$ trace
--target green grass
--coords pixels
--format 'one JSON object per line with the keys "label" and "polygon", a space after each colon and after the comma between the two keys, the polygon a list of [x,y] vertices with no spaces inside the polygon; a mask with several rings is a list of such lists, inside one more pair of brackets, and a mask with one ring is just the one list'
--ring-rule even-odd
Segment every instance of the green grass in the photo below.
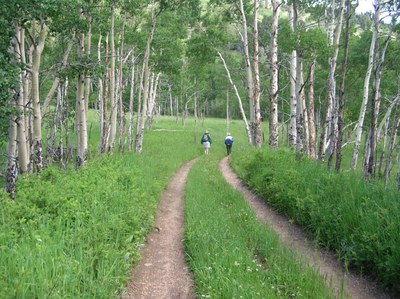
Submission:
{"label": "green grass", "polygon": [[237,172],[256,192],[264,197],[266,201],[308,230],[313,235],[317,244],[335,250],[340,258],[348,265],[366,274],[375,275],[387,286],[391,287],[395,290],[400,291],[400,255],[398,251],[400,247],[400,215],[399,190],[392,188],[385,189],[379,182],[366,182],[361,179],[358,174],[349,172],[338,174],[326,172],[326,166],[304,158],[297,161],[293,152],[285,150],[274,151],[249,149],[240,150],[233,158],[233,165]]}
{"label": "green grass", "polygon": [[[145,135],[144,150],[140,155],[132,153],[105,155],[89,161],[85,167],[77,172],[71,171],[64,173],[56,168],[47,168],[39,174],[22,177],[18,181],[16,201],[9,201],[5,193],[0,193],[0,298],[116,298],[125,286],[132,266],[138,260],[138,251],[141,247],[145,236],[152,227],[156,205],[171,176],[181,164],[202,153],[201,145],[193,142],[193,124],[177,131],[149,132]],[[163,127],[167,119],[160,119],[156,126]]]}
{"label": "green grass", "polygon": [[325,288],[322,278],[315,272],[306,267],[303,262],[290,251],[280,244],[277,235],[266,226],[257,221],[254,213],[245,202],[239,193],[235,191],[225,182],[220,173],[217,165],[224,152],[220,151],[216,153],[201,157],[190,172],[186,188],[185,229],[185,241],[189,265],[195,276],[196,292],[200,298],[333,298],[332,292]]}

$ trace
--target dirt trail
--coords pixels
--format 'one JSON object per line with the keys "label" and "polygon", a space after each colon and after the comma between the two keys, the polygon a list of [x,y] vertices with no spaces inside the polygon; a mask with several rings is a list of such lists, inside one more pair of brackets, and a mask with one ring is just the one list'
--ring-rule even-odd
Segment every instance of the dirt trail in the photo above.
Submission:
{"label": "dirt trail", "polygon": [[304,232],[297,226],[291,223],[284,217],[279,214],[270,207],[259,197],[255,195],[249,190],[229,167],[228,158],[226,157],[220,161],[220,169],[227,182],[233,186],[237,190],[242,193],[247,202],[255,212],[258,219],[262,222],[267,224],[275,230],[284,243],[294,248],[304,256],[310,260],[310,265],[319,269],[320,273],[326,278],[326,284],[332,283],[335,290],[339,293],[343,286],[345,297],[365,299],[377,298],[381,299],[391,298],[390,295],[379,289],[375,283],[367,279],[351,273],[346,274],[334,255],[330,252],[315,249],[307,238]]}
{"label": "dirt trail", "polygon": [[184,248],[182,240],[184,231],[184,189],[188,173],[195,160],[192,160],[182,166],[172,178],[167,188],[164,192],[161,198],[158,206],[156,215],[155,228],[148,236],[144,247],[141,252],[141,261],[133,271],[132,279],[127,292],[123,297],[125,299],[132,298],[136,299],[187,298],[195,298],[193,281],[185,261]]}

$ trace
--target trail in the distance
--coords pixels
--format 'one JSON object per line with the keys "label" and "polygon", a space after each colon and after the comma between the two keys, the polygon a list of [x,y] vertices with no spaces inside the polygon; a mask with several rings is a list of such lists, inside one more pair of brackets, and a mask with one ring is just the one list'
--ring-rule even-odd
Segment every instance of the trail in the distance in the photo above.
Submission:
{"label": "trail in the distance", "polygon": [[172,178],[167,188],[164,192],[160,200],[157,210],[155,224],[155,228],[148,236],[144,247],[141,252],[141,259],[139,263],[133,271],[132,279],[127,292],[123,297],[125,299],[156,299],[169,298],[173,299],[178,298],[195,298],[194,289],[194,283],[185,261],[184,246],[182,241],[184,232],[184,189],[188,173],[195,160],[192,160],[182,166]]}
{"label": "trail in the distance", "polygon": [[356,274],[350,273],[346,273],[333,253],[314,248],[310,240],[308,240],[305,233],[297,226],[291,223],[284,217],[267,205],[263,199],[257,196],[246,186],[242,182],[230,168],[228,157],[224,157],[220,162],[220,168],[223,175],[226,180],[230,185],[241,193],[250,206],[255,212],[258,219],[262,222],[267,224],[275,230],[283,243],[287,244],[303,255],[309,258],[311,266],[319,270],[324,277],[327,285],[332,285],[337,294],[341,294],[343,288],[344,296],[356,299],[388,299],[392,297],[379,288],[376,283]]}

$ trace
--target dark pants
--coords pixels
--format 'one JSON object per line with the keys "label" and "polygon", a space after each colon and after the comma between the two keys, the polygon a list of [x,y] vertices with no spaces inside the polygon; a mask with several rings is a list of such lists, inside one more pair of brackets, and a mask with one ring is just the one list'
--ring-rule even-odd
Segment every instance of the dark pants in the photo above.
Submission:
{"label": "dark pants", "polygon": [[228,145],[226,145],[227,155],[230,155],[232,147],[232,144]]}

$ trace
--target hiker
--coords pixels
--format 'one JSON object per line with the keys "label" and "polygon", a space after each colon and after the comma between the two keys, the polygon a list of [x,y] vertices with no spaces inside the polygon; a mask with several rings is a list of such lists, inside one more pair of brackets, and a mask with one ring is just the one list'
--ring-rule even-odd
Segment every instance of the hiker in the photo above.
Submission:
{"label": "hiker", "polygon": [[234,141],[234,140],[230,133],[227,133],[227,135],[225,139],[225,143],[227,152],[227,155],[230,155],[231,153],[232,145]]}
{"label": "hiker", "polygon": [[204,149],[204,153],[207,154],[208,154],[209,150],[210,147],[212,142],[211,137],[209,134],[208,130],[206,130],[201,139],[201,144],[203,145]]}

